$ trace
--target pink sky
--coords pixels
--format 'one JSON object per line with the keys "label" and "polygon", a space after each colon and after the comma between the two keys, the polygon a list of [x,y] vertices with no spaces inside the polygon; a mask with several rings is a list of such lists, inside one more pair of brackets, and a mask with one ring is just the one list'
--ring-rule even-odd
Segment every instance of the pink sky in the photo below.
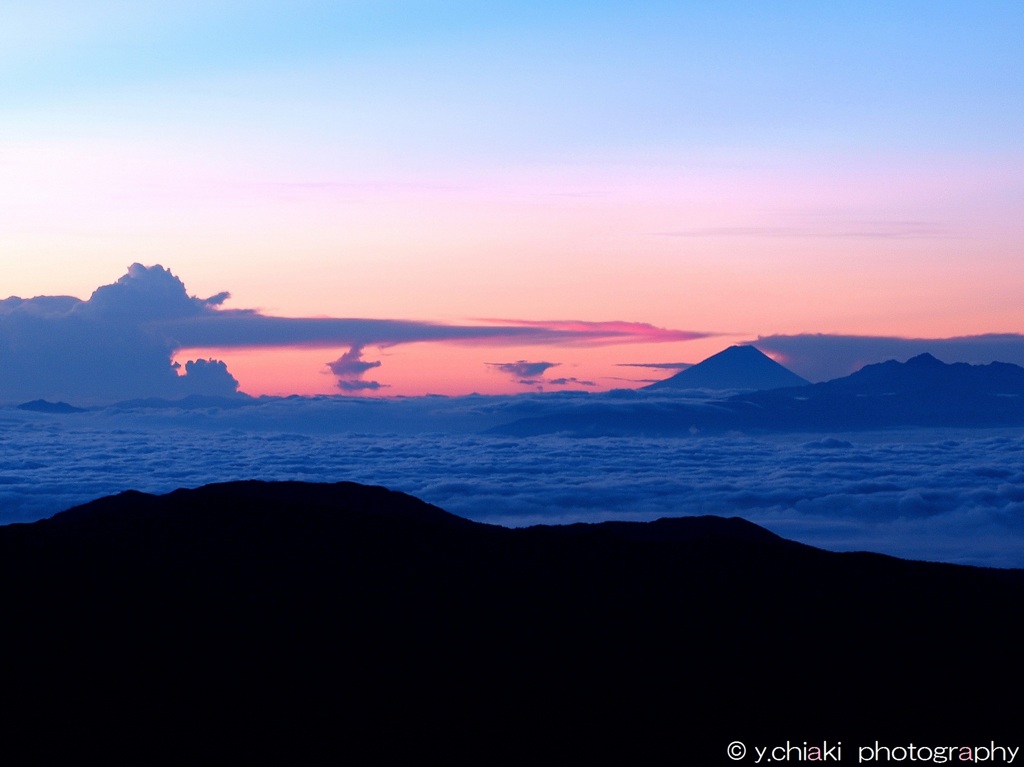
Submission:
{"label": "pink sky", "polygon": [[[148,185],[136,180],[76,177],[64,167],[65,194],[47,199],[60,209],[59,226],[50,226],[40,207],[22,199],[9,245],[22,254],[6,274],[7,292],[24,296],[66,293],[86,297],[98,285],[115,280],[132,259],[164,264],[183,280],[191,294],[204,296],[228,289],[230,308],[255,308],[272,315],[392,318],[470,325],[483,316],[528,320],[632,321],[714,335],[707,339],[638,346],[485,349],[448,344],[416,344],[366,352],[385,363],[373,374],[385,386],[376,394],[507,392],[525,389],[484,364],[522,359],[558,362],[549,377],[575,377],[605,389],[668,373],[616,366],[621,363],[698,361],[730,344],[764,335],[812,332],[933,337],[1020,331],[1019,296],[1024,294],[1024,271],[1017,267],[1023,228],[1014,214],[1017,165],[1001,161],[990,165],[965,163],[938,173],[927,164],[852,168],[827,175],[816,169],[708,170],[627,169],[617,175],[584,168],[499,180],[466,173],[448,183],[266,184],[189,180]],[[307,350],[183,350],[177,357],[210,356],[224,359],[248,394],[336,392],[324,365],[348,349]]]}
{"label": "pink sky", "polygon": [[[134,262],[171,268],[193,295],[233,294],[226,306],[286,317],[351,317],[471,324],[482,318],[635,322],[713,335],[700,340],[594,346],[486,347],[438,343],[365,348],[382,394],[524,390],[486,363],[524,361],[559,363],[546,376],[592,380],[600,390],[659,374],[620,363],[698,361],[732,343],[775,334],[825,333],[933,338],[1021,331],[1020,296],[1024,294],[1024,127],[1020,4],[937,4],[925,16],[885,3],[865,7],[651,4],[585,6],[573,1],[503,7],[502,13],[424,1],[395,12],[389,4],[171,4],[95,8],[48,0],[41,11],[12,13],[0,35],[0,87],[6,110],[0,141],[0,295],[79,295],[118,279]],[[177,355],[221,356],[249,394],[333,391],[325,366],[347,348],[272,350],[183,350]]]}

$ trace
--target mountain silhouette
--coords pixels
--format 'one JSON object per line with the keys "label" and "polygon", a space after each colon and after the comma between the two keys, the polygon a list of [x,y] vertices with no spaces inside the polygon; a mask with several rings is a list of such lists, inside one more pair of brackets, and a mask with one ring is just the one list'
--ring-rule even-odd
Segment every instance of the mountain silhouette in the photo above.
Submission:
{"label": "mountain silhouette", "polygon": [[53,402],[41,399],[38,399],[17,405],[16,407],[22,410],[56,414],[65,414],[86,412],[85,409],[73,406],[63,401]]}
{"label": "mountain silhouette", "polygon": [[1019,733],[1018,712],[990,689],[1020,689],[1024,675],[1017,634],[1024,616],[1024,573],[905,561],[877,555],[829,553],[783,539],[744,520],[706,517],[515,529],[473,523],[401,493],[353,484],[235,482],[153,496],[132,491],[90,503],[43,521],[0,528],[0,598],[5,750],[27,742],[40,763],[58,743],[73,743],[81,753],[103,753],[106,763],[183,763],[199,753],[203,762],[315,763],[416,757],[459,763],[508,759],[553,764],[602,756],[639,763],[678,762],[719,765],[731,740],[767,743],[769,738],[999,738]]}
{"label": "mountain silhouette", "polygon": [[[872,429],[903,426],[944,427],[992,427],[1024,425],[1024,367],[998,361],[985,365],[947,364],[926,353],[902,363],[894,360],[867,366],[847,377],[801,386],[750,391],[697,402],[687,399],[667,399],[642,392],[612,399],[596,398],[551,408],[541,416],[518,419],[489,430],[493,433],[526,436],[548,433],[562,433],[580,436],[670,436],[702,431],[746,430],[753,431],[816,431]],[[655,393],[671,393],[667,386]]]}
{"label": "mountain silhouette", "polygon": [[[947,364],[928,354],[921,354],[902,363],[893,360],[867,366],[849,376],[795,389],[753,393],[734,398],[730,403],[746,415],[763,423],[770,423],[837,428],[868,428],[888,426],[1006,426],[1024,424],[1024,368],[1008,363],[995,362],[985,365]],[[743,411],[748,403],[755,407]]]}
{"label": "mountain silhouette", "polygon": [[714,389],[725,390],[748,389],[755,390],[780,388],[805,385],[807,381],[773,360],[752,345],[734,345],[668,378],[643,388],[651,390],[672,388],[677,389]]}

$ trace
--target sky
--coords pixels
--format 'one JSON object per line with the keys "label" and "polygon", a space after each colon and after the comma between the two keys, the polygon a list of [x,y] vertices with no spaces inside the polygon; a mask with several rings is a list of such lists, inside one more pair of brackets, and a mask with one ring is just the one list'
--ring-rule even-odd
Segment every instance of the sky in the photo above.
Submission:
{"label": "sky", "polygon": [[98,401],[127,393],[87,382],[135,377],[140,395],[242,390],[251,394],[417,395],[629,388],[672,374],[664,365],[696,362],[734,343],[753,341],[813,381],[929,344],[946,351],[945,361],[1024,361],[1020,300],[1024,292],[1024,7],[1018,2],[515,2],[220,2],[0,1],[0,297],[73,296],[81,301],[5,302],[0,309],[0,341],[7,362],[0,393]]}

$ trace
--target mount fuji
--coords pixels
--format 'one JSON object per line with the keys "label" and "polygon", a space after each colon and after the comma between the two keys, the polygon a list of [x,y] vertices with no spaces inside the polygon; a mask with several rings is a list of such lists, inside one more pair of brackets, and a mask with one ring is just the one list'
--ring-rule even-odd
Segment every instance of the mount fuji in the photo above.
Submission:
{"label": "mount fuji", "polygon": [[809,382],[776,362],[752,345],[734,345],[666,379],[643,388],[650,390],[671,389],[764,390],[807,385]]}

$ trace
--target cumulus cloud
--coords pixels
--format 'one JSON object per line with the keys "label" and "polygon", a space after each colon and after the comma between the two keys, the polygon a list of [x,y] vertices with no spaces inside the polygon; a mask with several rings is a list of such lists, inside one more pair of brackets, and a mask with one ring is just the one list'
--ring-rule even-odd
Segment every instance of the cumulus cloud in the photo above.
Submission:
{"label": "cumulus cloud", "polygon": [[12,296],[0,304],[0,399],[8,401],[39,398],[103,401],[153,396],[174,398],[194,394],[223,394],[236,392],[238,384],[223,364],[212,360],[187,362],[183,376],[170,358],[180,345],[158,329],[158,322],[199,316],[212,310],[210,301],[188,296],[182,283],[167,270],[135,264],[116,283],[98,288],[87,301],[65,296],[24,299]]}
{"label": "cumulus cloud", "polygon": [[160,265],[149,267],[136,263],[115,283],[98,288],[87,301],[68,296],[12,297],[0,301],[0,402],[41,398],[101,402],[143,397],[175,398],[191,394],[220,394],[237,391],[237,383],[222,363],[186,364],[184,373],[170,361],[180,349],[262,347],[350,348],[329,366],[338,379],[355,385],[339,386],[344,392],[376,388],[360,376],[380,363],[361,360],[361,349],[367,345],[386,346],[412,342],[435,341],[497,345],[588,345],[687,340],[707,334],[666,329],[635,323],[540,322],[508,320],[470,326],[393,319],[273,317],[248,309],[226,309],[222,306],[231,294],[225,291],[204,299],[189,295],[182,281]]}
{"label": "cumulus cloud", "polygon": [[352,392],[376,390],[382,386],[379,382],[361,380],[364,373],[381,365],[381,361],[367,361],[362,359],[362,345],[355,345],[335,361],[326,364],[333,374],[338,377],[337,387],[343,391]]}
{"label": "cumulus cloud", "polygon": [[367,371],[381,365],[381,361],[368,361],[362,360],[362,345],[356,345],[338,359],[327,364],[332,373],[340,377],[358,377]]}
{"label": "cumulus cloud", "polygon": [[962,362],[973,364],[986,364],[997,361],[1024,365],[1024,334],[991,334],[935,339],[817,334],[763,336],[753,341],[760,349],[808,380],[818,382],[848,375],[866,365],[894,359],[901,362],[923,353],[929,353],[947,363]]}
{"label": "cumulus cloud", "polygon": [[550,368],[558,365],[560,363],[542,362],[530,362],[523,360],[509,363],[485,363],[488,365],[515,378],[535,378],[542,375]]}
{"label": "cumulus cloud", "polygon": [[236,379],[228,372],[227,365],[222,361],[211,359],[198,359],[185,362],[185,381],[192,393],[226,396],[236,393],[239,385]]}
{"label": "cumulus cloud", "polygon": [[89,299],[73,308],[94,317],[121,320],[133,323],[200,316],[208,306],[220,304],[230,296],[225,292],[206,300],[187,295],[184,284],[168,270],[160,266],[148,267],[136,263],[129,266],[127,274],[112,284],[98,287]]}

